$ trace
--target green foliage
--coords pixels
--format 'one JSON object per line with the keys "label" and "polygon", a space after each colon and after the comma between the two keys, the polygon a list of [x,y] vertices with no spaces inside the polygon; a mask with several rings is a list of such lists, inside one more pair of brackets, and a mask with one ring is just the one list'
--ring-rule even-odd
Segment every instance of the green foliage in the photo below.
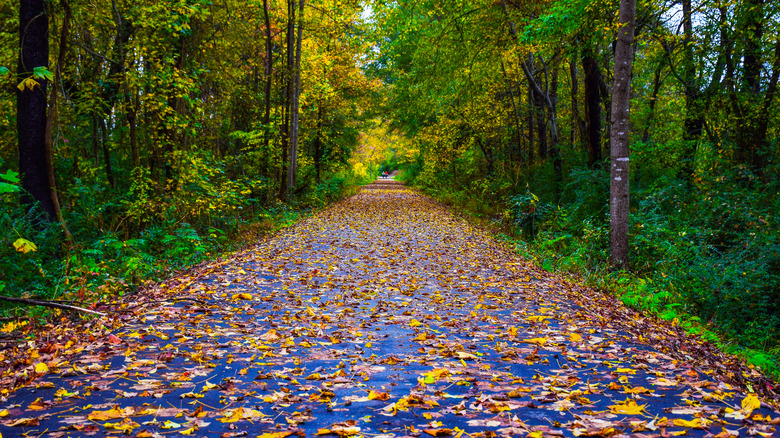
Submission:
{"label": "green foliage", "polygon": [[18,173],[12,170],[8,170],[5,174],[0,174],[0,178],[8,182],[0,181],[0,193],[11,193],[19,191],[19,187],[14,183],[19,183]]}
{"label": "green foliage", "polygon": [[592,284],[615,291],[626,304],[655,314],[664,319],[675,321],[691,333],[704,336],[711,341],[732,342],[731,350],[744,355],[769,372],[777,371],[780,331],[780,224],[773,212],[780,210],[777,177],[771,177],[762,185],[743,168],[729,168],[722,158],[710,158],[711,171],[701,173],[693,183],[675,177],[677,170],[650,159],[638,163],[632,176],[643,183],[633,184],[630,237],[632,273],[612,272],[608,262],[609,234],[607,195],[609,175],[603,170],[572,165],[562,182],[563,192],[557,195],[553,185],[545,182],[554,178],[553,168],[546,166],[526,169],[524,191],[513,194],[511,189],[498,190],[499,197],[485,196],[479,188],[490,184],[490,179],[482,179],[482,184],[459,184],[449,168],[433,170],[418,162],[403,166],[400,178],[418,185],[439,199],[475,213],[492,209],[488,207],[473,208],[474,202],[495,204],[493,209],[503,208],[503,217],[496,216],[516,237],[511,238],[518,252],[538,262],[544,269],[569,271],[583,276]]}

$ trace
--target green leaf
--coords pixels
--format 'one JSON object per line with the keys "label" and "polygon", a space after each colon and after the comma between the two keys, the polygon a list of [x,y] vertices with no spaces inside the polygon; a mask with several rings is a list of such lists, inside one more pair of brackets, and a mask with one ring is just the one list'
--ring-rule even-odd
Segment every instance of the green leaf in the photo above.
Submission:
{"label": "green leaf", "polygon": [[0,193],[9,193],[18,192],[20,188],[14,185],[3,182],[0,182]]}
{"label": "green leaf", "polygon": [[0,67],[0,75],[8,75],[10,72],[8,68],[1,66]]}
{"label": "green leaf", "polygon": [[37,79],[42,79],[53,80],[53,75],[48,69],[46,66],[39,66],[33,68],[33,77]]}
{"label": "green leaf", "polygon": [[5,174],[0,174],[0,178],[13,183],[16,183],[20,181],[18,177],[19,173],[9,169]]}

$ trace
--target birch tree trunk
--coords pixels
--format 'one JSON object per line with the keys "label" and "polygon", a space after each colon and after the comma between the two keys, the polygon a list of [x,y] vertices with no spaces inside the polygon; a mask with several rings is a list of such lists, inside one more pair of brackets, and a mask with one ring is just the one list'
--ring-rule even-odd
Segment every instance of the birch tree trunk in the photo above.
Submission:
{"label": "birch tree trunk", "polygon": [[620,25],[616,46],[611,106],[611,168],[610,191],[610,239],[611,261],[614,268],[623,269],[628,268],[629,254],[628,230],[629,222],[629,116],[630,90],[633,56],[632,50],[634,35],[636,0],[621,0],[619,17]]}

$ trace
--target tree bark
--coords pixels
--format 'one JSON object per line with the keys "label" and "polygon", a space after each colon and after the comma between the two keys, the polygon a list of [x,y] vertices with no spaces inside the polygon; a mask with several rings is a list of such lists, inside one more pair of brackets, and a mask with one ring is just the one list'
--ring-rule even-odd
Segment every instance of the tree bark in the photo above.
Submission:
{"label": "tree bark", "polygon": [[632,53],[634,36],[636,0],[621,0],[619,18],[620,25],[615,52],[614,79],[611,96],[611,168],[610,191],[610,250],[612,267],[619,269],[627,269],[629,260],[629,243],[628,239],[629,219],[629,133],[630,91],[633,57]]}
{"label": "tree bark", "polygon": [[683,22],[683,46],[682,76],[685,95],[685,111],[682,158],[682,164],[680,169],[681,177],[687,181],[691,181],[695,170],[695,159],[697,148],[697,141],[702,134],[704,123],[704,115],[702,111],[700,97],[700,89],[697,80],[693,46],[692,4],[690,0],[682,0]]}
{"label": "tree bark", "polygon": [[[17,91],[17,123],[19,167],[22,178],[22,186],[24,190],[21,196],[21,202],[31,209],[38,203],[46,215],[46,220],[53,220],[56,216],[55,204],[52,199],[47,168],[46,134],[47,118],[46,112],[47,108],[46,96],[47,90],[47,79],[35,79],[36,85],[31,89],[27,87]],[[49,26],[44,0],[21,0],[19,14],[19,27],[20,49],[18,61],[18,73],[20,81],[32,77],[34,67],[48,67],[49,48],[48,43],[48,30]]]}
{"label": "tree bark", "polygon": [[71,11],[67,0],[60,0],[64,10],[63,21],[60,36],[58,57],[54,72],[48,116],[46,122],[45,140],[46,156],[47,175],[49,183],[50,192],[56,218],[70,246],[74,245],[73,238],[69,230],[62,214],[57,190],[53,151],[53,140],[54,120],[57,115],[58,107],[57,103],[58,95],[58,87],[62,74],[62,65],[64,64],[67,47],[67,39],[69,31],[71,15]]}
{"label": "tree bark", "polygon": [[661,74],[663,66],[663,62],[659,61],[659,62],[654,71],[653,89],[649,103],[649,113],[648,120],[646,121],[642,137],[642,142],[648,142],[650,138],[650,129],[654,116],[658,96],[662,82]]}
{"label": "tree bark", "polygon": [[273,52],[273,37],[270,22],[268,6],[268,0],[263,0],[264,14],[264,19],[266,38],[265,80],[264,99],[264,107],[263,124],[265,132],[264,135],[265,150],[268,150],[270,139],[270,122],[271,100],[272,78]]}
{"label": "tree bark", "polygon": [[287,179],[288,179],[287,189],[291,194],[295,191],[297,175],[297,161],[299,137],[299,109],[300,87],[300,77],[301,57],[302,43],[304,0],[299,0],[298,24],[296,40],[295,57],[294,61],[292,79],[290,113],[290,155]]}
{"label": "tree bark", "polygon": [[579,105],[578,107],[579,97],[579,83],[577,60],[579,55],[575,52],[569,62],[571,85],[571,100],[572,116],[570,136],[571,146],[574,150],[574,146],[578,139],[580,144],[583,144],[583,134],[585,131],[585,123],[580,116]]}
{"label": "tree bark", "polygon": [[284,111],[283,126],[281,134],[282,160],[282,168],[279,176],[280,180],[280,187],[279,198],[287,201],[289,192],[289,161],[288,163],[291,126],[291,120],[290,120],[294,82],[295,36],[295,0],[287,0],[288,16],[286,34],[286,53],[285,80],[282,88],[283,92],[283,104]]}
{"label": "tree bark", "polygon": [[124,98],[126,106],[126,117],[129,129],[131,153],[134,168],[140,167],[140,155],[137,142],[137,126],[136,122],[138,110],[137,103],[132,100],[127,77],[127,71],[125,61],[124,43],[129,40],[129,36],[132,32],[132,26],[124,21],[115,0],[112,0],[112,6],[117,27],[117,36],[115,40],[117,53],[120,54],[117,64],[117,72],[121,77],[124,93]]}
{"label": "tree bark", "polygon": [[601,103],[601,95],[599,83],[601,73],[597,61],[589,49],[584,55],[582,60],[583,64],[584,75],[586,122],[586,135],[589,157],[589,165],[593,167],[597,166],[602,160],[601,143],[602,118]]}
{"label": "tree bark", "polygon": [[521,125],[517,106],[515,100],[513,88],[506,71],[502,58],[500,58],[501,69],[503,76],[510,98],[513,110],[513,118],[517,143],[514,146],[510,147],[510,156],[514,161],[521,157],[520,147]]}
{"label": "tree bark", "polygon": [[12,302],[30,305],[34,305],[76,311],[102,316],[106,316],[106,313],[71,305],[48,301],[39,300],[23,298],[0,296],[0,301]]}

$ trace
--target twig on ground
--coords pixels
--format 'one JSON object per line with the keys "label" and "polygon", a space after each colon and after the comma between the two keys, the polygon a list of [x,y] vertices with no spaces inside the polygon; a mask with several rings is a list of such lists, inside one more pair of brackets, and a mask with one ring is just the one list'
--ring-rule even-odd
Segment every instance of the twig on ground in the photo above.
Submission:
{"label": "twig on ground", "polygon": [[0,300],[25,304],[56,308],[81,312],[102,316],[106,316],[106,313],[92,310],[81,307],[53,302],[40,300],[0,296]]}

